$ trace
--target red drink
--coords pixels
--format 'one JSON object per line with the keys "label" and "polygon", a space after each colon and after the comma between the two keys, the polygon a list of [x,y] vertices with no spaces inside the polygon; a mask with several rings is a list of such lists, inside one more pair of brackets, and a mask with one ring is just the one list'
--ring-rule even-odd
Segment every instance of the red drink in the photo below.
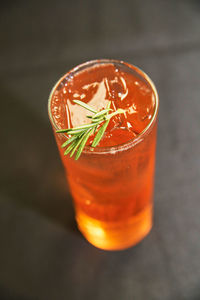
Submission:
{"label": "red drink", "polygon": [[100,248],[110,250],[124,249],[137,243],[147,235],[152,226],[152,202],[156,138],[156,122],[158,107],[158,97],[154,85],[145,73],[133,66],[123,62],[108,60],[100,60],[86,63],[77,67],[61,78],[52,91],[49,101],[49,113],[54,132],[58,129],[76,127],[90,122],[87,116],[89,112],[71,101],[75,99],[81,100],[97,110],[105,109],[110,100],[113,111],[119,108],[126,110],[124,114],[117,115],[112,118],[104,135],[96,149],[91,147],[94,136],[91,136],[79,159],[75,161],[73,157],[65,156],[61,145],[66,141],[67,135],[55,133],[57,143],[66,172],[68,181],[74,201],[77,223],[80,230],[89,242]]}

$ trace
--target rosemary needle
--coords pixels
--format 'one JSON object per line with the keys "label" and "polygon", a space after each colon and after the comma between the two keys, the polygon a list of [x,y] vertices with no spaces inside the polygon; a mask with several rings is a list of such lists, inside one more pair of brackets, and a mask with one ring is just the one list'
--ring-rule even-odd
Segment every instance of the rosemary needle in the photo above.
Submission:
{"label": "rosemary needle", "polygon": [[70,153],[70,157],[72,157],[76,151],[75,160],[79,158],[91,134],[96,134],[93,141],[91,147],[95,147],[98,145],[104,134],[111,118],[117,114],[121,114],[125,112],[123,109],[118,109],[112,113],[108,113],[113,110],[110,109],[111,101],[108,102],[107,108],[103,109],[104,110],[97,111],[91,107],[87,104],[79,100],[73,100],[73,102],[82,107],[93,113],[93,116],[87,116],[91,121],[91,123],[82,125],[74,128],[62,129],[55,131],[58,133],[66,133],[70,137],[60,146],[63,148],[67,147],[64,153],[65,156]]}

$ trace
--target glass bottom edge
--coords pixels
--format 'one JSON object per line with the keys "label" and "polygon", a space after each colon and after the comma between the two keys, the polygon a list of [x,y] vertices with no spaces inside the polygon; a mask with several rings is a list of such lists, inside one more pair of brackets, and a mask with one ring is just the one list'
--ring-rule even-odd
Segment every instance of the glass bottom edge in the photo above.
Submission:
{"label": "glass bottom edge", "polygon": [[150,231],[152,227],[152,205],[148,205],[148,206],[136,215],[129,219],[125,222],[102,222],[87,216],[84,213],[80,212],[77,213],[76,218],[77,224],[79,229],[85,238],[94,246],[101,249],[110,251],[121,250],[129,248],[137,244],[147,236]]}

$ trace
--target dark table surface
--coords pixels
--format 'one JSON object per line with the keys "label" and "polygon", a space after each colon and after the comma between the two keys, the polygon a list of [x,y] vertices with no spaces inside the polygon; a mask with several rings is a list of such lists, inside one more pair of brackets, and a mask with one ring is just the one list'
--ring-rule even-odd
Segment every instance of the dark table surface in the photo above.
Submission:
{"label": "dark table surface", "polygon": [[[200,299],[200,2],[196,0],[152,0],[146,1],[134,0],[126,1],[116,0],[42,1],[8,0],[0,4],[0,83],[1,105],[0,132],[1,136],[0,189],[0,300],[52,300],[57,299],[86,300],[139,300]],[[47,114],[47,100],[50,90],[59,77],[75,65],[96,58],[107,58],[122,59],[138,66],[148,73],[157,86],[160,97],[160,106],[157,151],[154,226],[150,234],[137,246],[127,250],[118,252],[108,252],[97,249],[84,240],[75,226],[73,208]]]}

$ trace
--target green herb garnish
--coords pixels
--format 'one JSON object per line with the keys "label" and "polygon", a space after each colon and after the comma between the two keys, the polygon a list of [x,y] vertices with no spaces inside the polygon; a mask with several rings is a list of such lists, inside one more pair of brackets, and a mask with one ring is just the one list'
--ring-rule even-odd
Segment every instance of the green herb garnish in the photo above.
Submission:
{"label": "green herb garnish", "polygon": [[64,148],[68,146],[63,154],[66,155],[70,153],[70,157],[72,157],[76,151],[75,161],[79,158],[84,148],[87,141],[91,134],[96,134],[92,143],[91,147],[96,147],[99,143],[103,136],[111,118],[114,116],[126,112],[120,108],[113,112],[111,108],[110,110],[111,101],[108,102],[107,108],[99,111],[97,111],[91,107],[87,104],[79,100],[73,100],[73,102],[81,106],[94,114],[91,116],[87,116],[87,118],[91,119],[91,123],[80,126],[73,128],[63,129],[55,131],[58,133],[66,133],[70,136],[62,145],[61,147]]}

